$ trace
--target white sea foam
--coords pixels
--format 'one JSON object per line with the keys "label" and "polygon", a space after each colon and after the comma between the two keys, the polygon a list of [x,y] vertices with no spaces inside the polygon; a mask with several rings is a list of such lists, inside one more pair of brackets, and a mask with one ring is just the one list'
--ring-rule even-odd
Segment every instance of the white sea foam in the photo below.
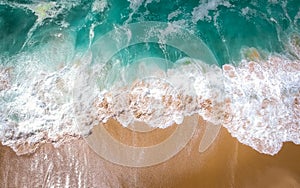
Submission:
{"label": "white sea foam", "polygon": [[[165,128],[175,123],[180,124],[185,116],[199,114],[205,119],[216,124],[222,124],[235,137],[242,143],[250,146],[260,152],[273,155],[279,151],[283,142],[290,141],[300,145],[300,62],[296,60],[291,60],[279,55],[273,55],[264,60],[259,58],[254,61],[244,60],[237,66],[225,65],[221,68],[216,66],[206,64],[194,59],[182,59],[175,63],[174,68],[169,68],[164,75],[158,65],[154,66],[152,71],[145,74],[146,78],[137,76],[135,81],[127,85],[122,84],[109,90],[100,90],[94,79],[95,74],[103,73],[103,66],[95,65],[92,71],[88,69],[86,62],[90,62],[90,56],[83,57],[78,63],[67,65],[48,71],[39,71],[39,65],[31,61],[26,65],[33,65],[21,67],[35,70],[34,74],[29,70],[31,76],[16,81],[16,69],[9,70],[2,68],[0,72],[0,82],[6,85],[0,91],[1,97],[0,104],[0,137],[3,144],[10,146],[20,154],[33,151],[40,143],[47,142],[60,143],[67,139],[86,134],[96,125],[100,122],[105,122],[110,118],[117,119],[122,125],[127,126],[135,121],[142,121],[153,127]],[[74,79],[76,91],[72,90]]]}
{"label": "white sea foam", "polygon": [[224,65],[223,70],[225,81],[226,95],[230,97],[230,111],[227,113],[232,115],[231,119],[228,123],[224,123],[224,125],[234,137],[237,137],[239,141],[250,146],[263,153],[272,154],[276,154],[280,149],[283,142],[291,141],[299,145],[300,139],[299,111],[300,77],[300,63],[297,61],[293,61],[283,58],[274,56],[265,61],[256,62],[250,61],[243,61],[239,67],[234,67],[230,65]]}
{"label": "white sea foam", "polygon": [[108,2],[105,0],[95,0],[92,5],[92,12],[103,12],[108,5]]}
{"label": "white sea foam", "polygon": [[[163,78],[151,78],[144,80],[137,81],[131,89],[125,88],[105,92],[96,103],[98,116],[97,117],[99,121],[106,121],[108,117],[113,117],[125,126],[135,121],[142,121],[154,127],[164,128],[175,123],[181,123],[181,119],[185,116],[193,114],[198,114],[202,116],[207,120],[216,124],[223,124],[233,136],[238,138],[239,141],[254,148],[260,152],[270,154],[276,154],[280,149],[283,142],[291,141],[299,145],[300,139],[299,115],[300,65],[298,61],[294,61],[278,56],[270,56],[268,60],[249,61],[243,60],[239,66],[235,67],[231,65],[224,65],[222,69],[189,59],[181,60],[189,63],[173,69],[169,69],[167,73],[168,76]],[[194,63],[197,63],[202,68],[195,68]]]}
{"label": "white sea foam", "polygon": [[[79,4],[80,3],[79,1],[71,0],[63,0],[65,1],[55,2],[33,1],[31,4],[11,2],[8,1],[0,2],[0,4],[7,5],[14,8],[19,8],[31,11],[37,18],[35,22],[28,32],[27,35],[25,42],[23,44],[22,49],[24,49],[30,42],[32,38],[34,32],[42,25],[43,25],[45,20],[52,19],[56,18],[59,14],[61,14],[75,6]],[[68,23],[64,20],[60,21],[59,20],[59,25],[63,28],[69,27],[69,23]]]}
{"label": "white sea foam", "polygon": [[300,18],[300,9],[295,16],[294,19],[294,24],[296,25]]}
{"label": "white sea foam", "polygon": [[209,15],[209,11],[217,10],[218,7],[221,6],[229,7],[233,5],[230,4],[230,2],[221,0],[215,0],[211,1],[200,1],[199,5],[193,9],[192,14],[192,19],[194,23],[198,22],[200,20],[207,20],[209,21],[213,18]]}
{"label": "white sea foam", "polygon": [[11,83],[9,82],[11,82],[10,78],[11,80],[10,75],[10,68],[4,68],[0,67],[0,91],[5,90],[9,88]]}
{"label": "white sea foam", "polygon": [[179,10],[177,10],[173,12],[168,15],[168,20],[170,21],[172,19],[178,17],[181,13],[182,15],[182,11],[178,9]]}

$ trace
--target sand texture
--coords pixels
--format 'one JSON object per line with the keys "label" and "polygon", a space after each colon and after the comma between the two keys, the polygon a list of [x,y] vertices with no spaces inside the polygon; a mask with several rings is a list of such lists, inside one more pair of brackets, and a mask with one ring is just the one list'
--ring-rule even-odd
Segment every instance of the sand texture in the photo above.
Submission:
{"label": "sand texture", "polygon": [[[222,187],[294,187],[292,188],[300,187],[300,146],[290,143],[285,143],[282,150],[276,155],[272,156],[261,154],[247,146],[241,144],[228,133],[223,127],[215,141],[208,150],[202,153],[199,152],[199,143],[203,135],[205,128],[205,124],[203,120],[199,120],[199,125],[193,137],[184,149],[172,158],[163,163],[153,166],[141,168],[134,168],[117,165],[107,161],[97,155],[87,144],[85,140],[81,138],[65,144],[55,149],[51,144],[43,144],[34,154],[18,156],[9,148],[5,146],[0,146],[0,187],[105,187]],[[156,144],[170,135],[176,126],[161,130],[154,130],[148,133],[136,133],[119,125],[114,121],[109,121],[108,124],[104,125],[114,138],[127,145],[144,146]]]}

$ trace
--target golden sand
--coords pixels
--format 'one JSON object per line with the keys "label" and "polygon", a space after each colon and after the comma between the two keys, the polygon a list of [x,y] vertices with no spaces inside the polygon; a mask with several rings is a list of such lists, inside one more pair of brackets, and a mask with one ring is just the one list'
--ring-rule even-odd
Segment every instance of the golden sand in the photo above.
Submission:
{"label": "golden sand", "polygon": [[[84,139],[78,139],[63,145],[58,148],[54,148],[51,144],[45,144],[34,153],[29,155],[17,156],[10,148],[3,146],[0,147],[0,187],[50,187],[51,185],[55,187],[99,187],[261,187],[265,188],[282,187],[300,187],[300,146],[290,143],[285,143],[281,151],[277,155],[272,156],[261,154],[247,146],[241,144],[228,133],[226,129],[222,128],[218,137],[208,150],[203,153],[198,152],[199,143],[204,131],[204,125],[203,120],[199,120],[201,124],[187,146],[174,157],[161,164],[149,167],[135,168],[120,166],[107,161],[98,156],[87,144]],[[158,143],[169,136],[175,128],[171,127],[163,130],[154,130],[147,133],[135,133],[119,125],[117,122],[111,120],[104,126],[112,136],[127,145],[146,146]]]}

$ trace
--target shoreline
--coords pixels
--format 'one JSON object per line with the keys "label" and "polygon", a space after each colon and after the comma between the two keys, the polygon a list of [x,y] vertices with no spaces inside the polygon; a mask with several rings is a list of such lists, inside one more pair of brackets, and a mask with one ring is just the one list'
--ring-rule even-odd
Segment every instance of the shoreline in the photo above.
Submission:
{"label": "shoreline", "polygon": [[[203,153],[198,152],[199,143],[204,131],[204,126],[198,126],[194,135],[187,145],[176,155],[170,159],[160,164],[148,167],[138,168],[127,167],[114,164],[98,156],[88,145],[85,140],[81,138],[65,143],[57,148],[50,144],[44,144],[39,148],[33,154],[18,156],[8,147],[0,145],[0,164],[1,168],[0,175],[0,187],[46,186],[55,185],[60,187],[65,186],[79,186],[122,187],[193,187],[197,186],[208,187],[300,187],[300,168],[297,164],[300,157],[300,146],[290,143],[285,143],[281,151],[274,156],[261,154],[249,147],[240,143],[228,133],[226,129],[222,127],[218,137],[208,150]],[[133,140],[134,134],[124,134],[120,141],[127,139],[127,144],[131,144],[129,137]],[[111,133],[113,125],[115,131],[112,135],[116,136],[120,128],[114,125],[113,122],[109,122]],[[168,135],[167,131],[154,134]],[[150,138],[143,144],[151,142]],[[152,144],[155,143],[155,137],[153,137]]]}

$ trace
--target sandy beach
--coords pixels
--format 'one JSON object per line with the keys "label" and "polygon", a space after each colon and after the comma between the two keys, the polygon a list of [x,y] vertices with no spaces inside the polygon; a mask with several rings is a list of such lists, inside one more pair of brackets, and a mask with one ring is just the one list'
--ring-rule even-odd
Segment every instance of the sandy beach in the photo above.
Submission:
{"label": "sandy beach", "polygon": [[107,188],[173,188],[300,188],[300,0],[288,1],[268,0],[239,1],[215,0],[205,1],[101,0],[80,1],[70,0],[0,0],[0,188],[66,187]]}
{"label": "sandy beach", "polygon": [[[17,156],[11,149],[5,146],[0,146],[0,164],[1,168],[0,175],[0,187],[265,187],[294,187],[300,187],[300,166],[298,165],[300,157],[300,146],[290,143],[285,143],[281,151],[277,155],[272,156],[261,154],[247,146],[241,144],[227,132],[226,128],[221,128],[220,134],[215,141],[207,151],[203,153],[198,152],[199,143],[204,131],[205,125],[204,120],[199,120],[199,125],[193,137],[184,149],[172,158],[163,163],[154,166],[139,168],[126,167],[114,164],[98,156],[88,145],[85,140],[81,138],[64,144],[58,148],[54,148],[51,144],[44,144],[35,153],[28,155]],[[142,133],[135,133],[119,125],[116,121],[110,120],[105,127],[112,136],[121,142],[128,145],[145,146],[159,143],[163,138],[167,138],[174,130],[175,126],[165,129],[152,131],[141,136]]]}

